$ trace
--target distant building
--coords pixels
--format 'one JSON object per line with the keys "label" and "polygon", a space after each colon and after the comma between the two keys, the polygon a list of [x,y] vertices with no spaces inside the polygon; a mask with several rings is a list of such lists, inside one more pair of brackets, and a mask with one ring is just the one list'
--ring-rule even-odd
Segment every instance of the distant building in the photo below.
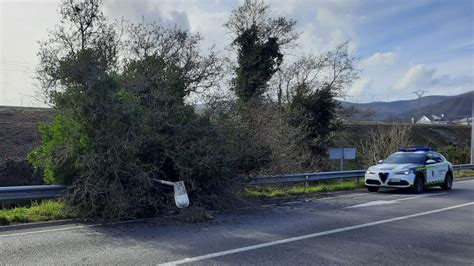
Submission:
{"label": "distant building", "polygon": [[[444,114],[439,115],[441,116],[431,114],[433,115],[423,115],[415,122],[418,124],[448,124],[449,122],[446,118]],[[414,119],[411,120],[414,121]]]}

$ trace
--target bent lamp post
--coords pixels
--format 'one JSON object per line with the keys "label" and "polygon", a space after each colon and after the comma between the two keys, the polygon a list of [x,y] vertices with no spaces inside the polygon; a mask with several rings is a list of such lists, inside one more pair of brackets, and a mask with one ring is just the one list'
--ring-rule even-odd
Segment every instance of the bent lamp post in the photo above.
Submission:
{"label": "bent lamp post", "polygon": [[158,179],[156,181],[164,185],[173,186],[175,203],[178,208],[185,208],[189,206],[189,198],[183,181],[173,182]]}

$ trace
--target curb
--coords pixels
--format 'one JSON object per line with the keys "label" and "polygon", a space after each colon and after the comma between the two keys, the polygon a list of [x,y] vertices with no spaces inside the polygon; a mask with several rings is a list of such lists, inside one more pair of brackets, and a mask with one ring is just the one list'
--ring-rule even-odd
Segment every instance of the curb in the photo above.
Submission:
{"label": "curb", "polygon": [[65,219],[61,220],[55,220],[51,221],[37,222],[23,223],[8,225],[0,226],[0,232],[23,229],[31,229],[39,227],[60,225],[75,224],[73,223],[79,224],[80,222],[76,220],[72,219]]}

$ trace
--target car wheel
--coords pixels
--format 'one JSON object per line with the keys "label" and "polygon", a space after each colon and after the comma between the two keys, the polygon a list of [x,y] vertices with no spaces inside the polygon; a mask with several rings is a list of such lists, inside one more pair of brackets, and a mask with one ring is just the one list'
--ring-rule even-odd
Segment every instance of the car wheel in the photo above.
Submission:
{"label": "car wheel", "polygon": [[414,193],[419,194],[423,192],[425,188],[425,186],[423,178],[419,176],[417,176],[414,181],[413,187],[413,191]]}
{"label": "car wheel", "polygon": [[451,173],[447,173],[445,177],[444,182],[441,186],[442,189],[445,190],[450,190],[452,188],[453,178]]}
{"label": "car wheel", "polygon": [[377,192],[379,189],[379,187],[369,186],[367,186],[368,191],[371,192]]}

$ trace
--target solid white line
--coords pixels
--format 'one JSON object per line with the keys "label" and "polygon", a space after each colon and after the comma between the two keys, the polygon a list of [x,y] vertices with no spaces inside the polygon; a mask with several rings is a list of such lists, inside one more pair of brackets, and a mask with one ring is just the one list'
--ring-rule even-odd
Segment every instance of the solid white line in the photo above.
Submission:
{"label": "solid white line", "polygon": [[455,182],[457,181],[453,182],[456,184],[460,183],[464,183],[473,182],[474,180],[474,179],[470,180],[459,181]]}
{"label": "solid white line", "polygon": [[321,232],[306,235],[284,239],[260,244],[243,247],[199,256],[182,259],[165,263],[158,265],[177,265],[187,263],[195,262],[218,257],[249,251],[268,247],[292,242],[313,238],[324,236],[347,231],[378,225],[411,218],[422,216],[445,211],[455,209],[472,205],[474,205],[474,202],[470,202],[458,205],[414,214],[373,222],[357,225]]}
{"label": "solid white line", "polygon": [[42,230],[34,231],[30,231],[19,233],[0,235],[0,239],[1,238],[16,236],[29,235],[33,234],[44,233],[52,232],[63,231],[74,229],[84,228],[101,226],[108,225],[126,224],[129,223],[140,222],[149,220],[151,219],[139,219],[135,220],[130,220],[111,223],[105,224],[98,224],[82,225],[65,227],[59,228]]}

